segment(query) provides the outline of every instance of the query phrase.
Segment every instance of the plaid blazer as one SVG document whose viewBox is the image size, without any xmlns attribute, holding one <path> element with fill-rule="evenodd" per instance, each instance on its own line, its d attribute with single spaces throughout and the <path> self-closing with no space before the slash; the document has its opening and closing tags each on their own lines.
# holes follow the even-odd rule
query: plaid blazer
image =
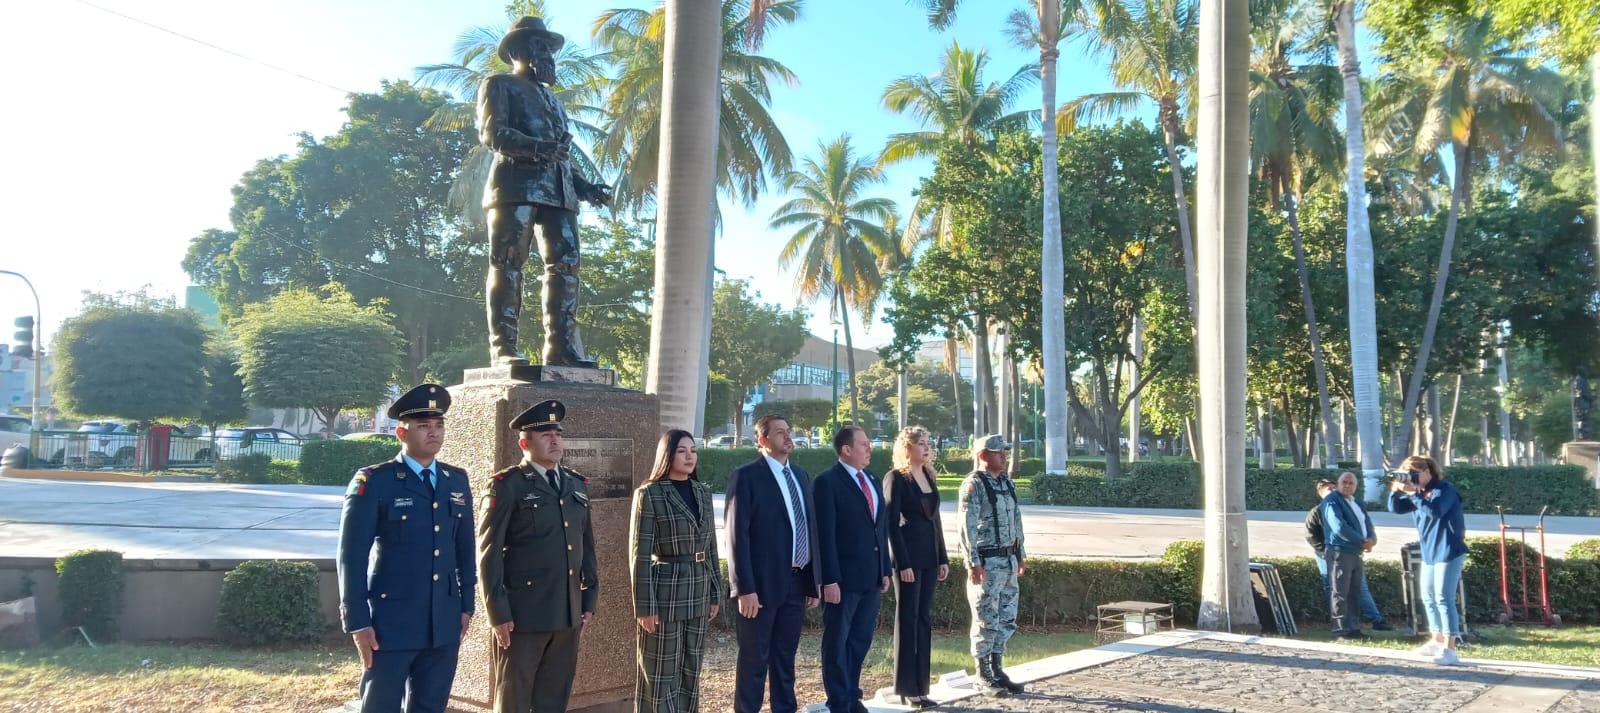
<svg viewBox="0 0 1600 713">
<path fill-rule="evenodd" d="M 634 493 L 630 545 L 632 561 L 632 586 L 636 618 L 657 614 L 662 621 L 676 621 L 708 615 L 710 605 L 726 597 L 719 566 L 711 488 L 696 481 L 694 486 L 700 517 L 695 518 L 670 483 L 658 481 L 644 484 Z"/>
</svg>

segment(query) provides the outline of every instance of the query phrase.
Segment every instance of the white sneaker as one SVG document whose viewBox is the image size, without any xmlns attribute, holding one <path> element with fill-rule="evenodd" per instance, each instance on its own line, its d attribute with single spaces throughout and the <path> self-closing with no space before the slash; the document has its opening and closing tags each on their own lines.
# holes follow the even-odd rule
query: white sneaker
<svg viewBox="0 0 1600 713">
<path fill-rule="evenodd" d="M 1445 648 L 1437 653 L 1432 659 L 1435 664 L 1442 665 L 1460 665 L 1460 660 L 1454 649 Z"/>
<path fill-rule="evenodd" d="M 1438 654 L 1441 648 L 1439 643 L 1429 640 L 1422 645 L 1412 650 L 1411 654 L 1424 658 L 1431 658 Z"/>
</svg>

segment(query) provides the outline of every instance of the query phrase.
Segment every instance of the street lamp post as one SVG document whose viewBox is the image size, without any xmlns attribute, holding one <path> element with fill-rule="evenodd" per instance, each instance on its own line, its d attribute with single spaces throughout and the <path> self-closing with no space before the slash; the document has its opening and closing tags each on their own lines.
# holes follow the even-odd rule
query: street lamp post
<svg viewBox="0 0 1600 713">
<path fill-rule="evenodd" d="M 41 418 L 40 405 L 42 349 L 42 311 L 38 294 L 30 280 L 21 273 L 7 270 L 0 270 L 0 274 L 14 275 L 25 283 L 33 297 L 35 304 L 33 350 L 32 356 L 34 375 L 31 404 L 32 432 L 31 439 L 37 439 L 42 423 Z M 30 443 L 30 448 L 36 447 L 37 443 Z"/>
</svg>

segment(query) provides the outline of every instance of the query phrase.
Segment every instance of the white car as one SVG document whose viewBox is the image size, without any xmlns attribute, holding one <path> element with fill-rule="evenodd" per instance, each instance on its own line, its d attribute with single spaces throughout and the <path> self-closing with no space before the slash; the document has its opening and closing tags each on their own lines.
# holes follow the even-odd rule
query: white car
<svg viewBox="0 0 1600 713">
<path fill-rule="evenodd" d="M 225 429 L 218 432 L 216 453 L 220 459 L 228 459 L 244 455 L 265 454 L 276 460 L 299 460 L 303 438 L 282 429 L 258 427 L 248 428 Z"/>
<path fill-rule="evenodd" d="M 362 440 L 375 439 L 396 442 L 400 439 L 392 432 L 388 433 L 372 431 L 359 431 L 346 434 L 339 437 L 340 440 Z"/>
</svg>

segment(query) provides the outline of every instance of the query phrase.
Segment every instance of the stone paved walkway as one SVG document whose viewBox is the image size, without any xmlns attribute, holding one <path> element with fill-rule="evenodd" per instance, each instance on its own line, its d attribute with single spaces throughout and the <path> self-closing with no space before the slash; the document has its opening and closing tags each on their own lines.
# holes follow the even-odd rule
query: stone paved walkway
<svg viewBox="0 0 1600 713">
<path fill-rule="evenodd" d="M 1445 668 L 1393 651 L 1222 636 L 1178 643 L 1079 667 L 1070 663 L 1071 655 L 1056 658 L 1055 673 L 1030 683 L 1028 694 L 998 699 L 978 695 L 942 705 L 937 710 L 958 713 L 1036 713 L 1063 711 L 1239 712 L 1244 713 L 1333 711 L 1354 713 L 1411 712 L 1512 713 L 1517 712 L 1600 713 L 1600 670 L 1484 662 Z M 1030 667 L 1029 678 L 1048 673 L 1051 666 Z"/>
</svg>

